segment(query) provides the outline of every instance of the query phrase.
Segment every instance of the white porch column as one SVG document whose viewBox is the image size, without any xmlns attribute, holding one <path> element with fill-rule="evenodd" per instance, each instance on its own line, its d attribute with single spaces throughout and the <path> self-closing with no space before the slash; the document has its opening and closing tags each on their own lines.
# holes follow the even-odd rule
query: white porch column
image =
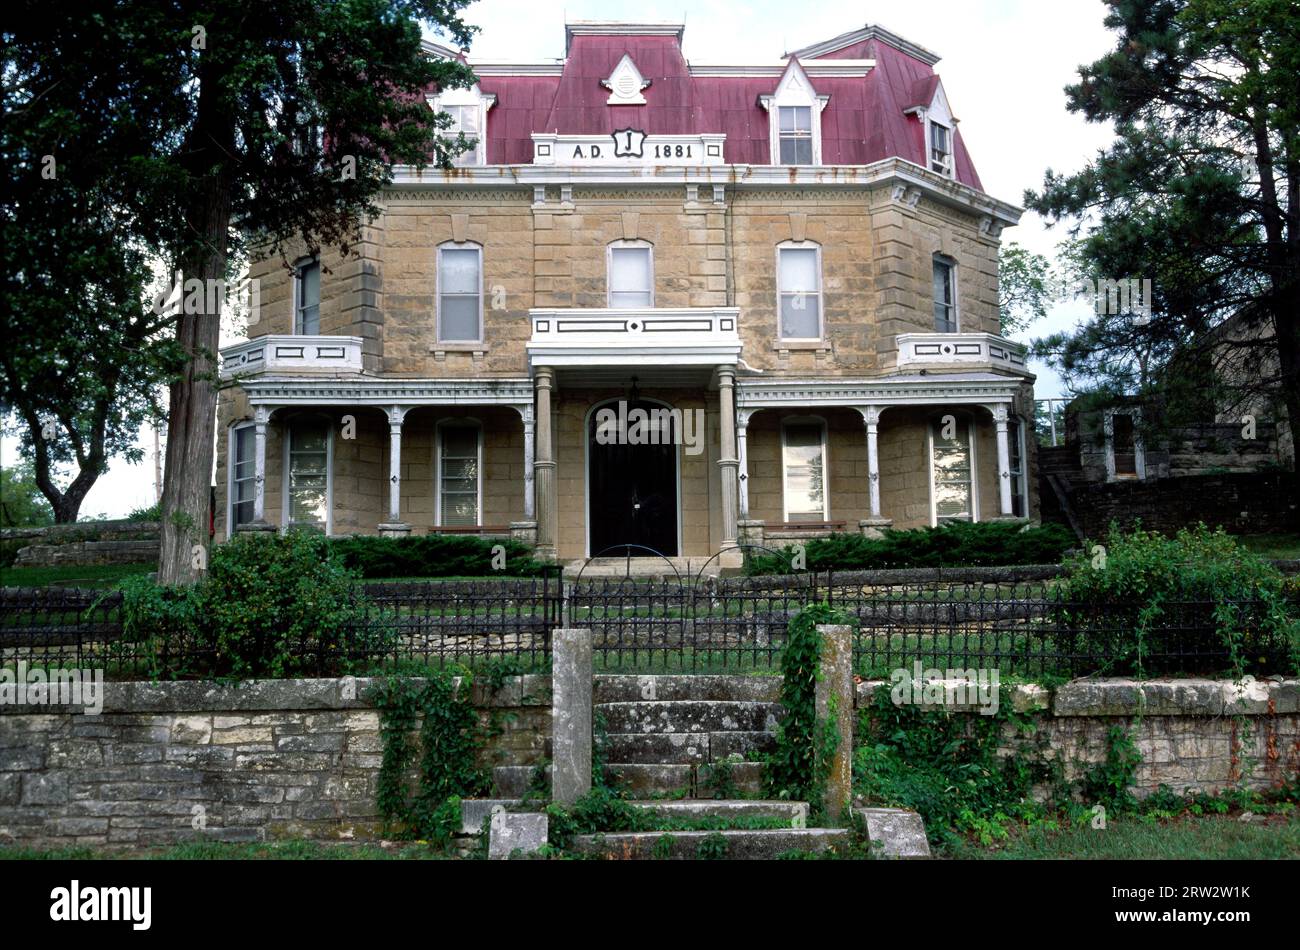
<svg viewBox="0 0 1300 950">
<path fill-rule="evenodd" d="M 386 522 L 378 526 L 381 534 L 387 536 L 410 534 L 411 526 L 402 522 L 400 510 L 401 482 L 401 452 L 402 428 L 404 417 L 411 407 L 399 406 L 391 406 L 386 409 L 390 431 L 390 479 L 388 517 Z"/>
<path fill-rule="evenodd" d="M 1002 517 L 1013 517 L 1008 427 L 1008 407 L 1004 404 L 995 404 L 987 407 L 992 414 L 996 428 L 1000 500 L 1000 512 Z"/>
<path fill-rule="evenodd" d="M 739 520 L 744 521 L 749 519 L 747 433 L 748 422 L 752 413 L 750 410 L 738 410 L 736 424 L 736 437 L 738 468 L 738 496 Z"/>
<path fill-rule="evenodd" d="M 536 427 L 534 473 L 534 487 L 537 534 L 536 554 L 539 559 L 554 560 L 556 556 L 556 538 L 557 504 L 555 474 L 556 465 L 552 439 L 551 398 L 555 377 L 554 370 L 549 367 L 538 367 L 535 371 L 536 401 Z"/>
<path fill-rule="evenodd" d="M 265 524 L 265 484 L 267 427 L 272 410 L 266 406 L 257 406 L 254 411 L 255 438 L 254 447 L 254 480 L 253 523 L 257 525 Z"/>
<path fill-rule="evenodd" d="M 533 521 L 535 517 L 534 476 L 535 434 L 534 411 L 532 405 L 520 408 L 523 422 L 524 445 L 523 449 L 524 461 L 524 516 L 526 521 Z"/>
<path fill-rule="evenodd" d="M 869 518 L 859 521 L 859 527 L 863 534 L 872 537 L 880 537 L 884 530 L 892 525 L 892 520 L 882 516 L 878 443 L 878 423 L 884 407 L 879 405 L 868 405 L 856 407 L 864 419 L 866 438 L 868 476 Z"/>
<path fill-rule="evenodd" d="M 735 372 L 734 367 L 724 366 L 718 368 L 719 392 L 720 448 L 719 467 L 721 471 L 722 537 L 722 548 L 735 547 L 738 539 L 737 509 L 737 477 L 738 461 L 736 454 L 735 396 L 734 392 Z"/>
</svg>

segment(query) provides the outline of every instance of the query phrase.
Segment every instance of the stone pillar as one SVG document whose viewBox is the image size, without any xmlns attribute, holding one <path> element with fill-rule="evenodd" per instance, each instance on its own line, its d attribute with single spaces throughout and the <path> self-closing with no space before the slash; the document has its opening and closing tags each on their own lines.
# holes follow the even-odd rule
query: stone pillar
<svg viewBox="0 0 1300 950">
<path fill-rule="evenodd" d="M 721 477 L 722 532 L 722 548 L 735 547 L 737 540 L 737 471 L 739 463 L 736 454 L 735 398 L 734 393 L 735 367 L 725 366 L 718 368 L 719 390 L 720 446 L 719 466 Z"/>
<path fill-rule="evenodd" d="M 551 397 L 554 385 L 554 370 L 548 367 L 540 367 L 535 370 L 536 402 L 536 421 L 534 479 L 535 508 L 537 525 L 537 542 L 536 553 L 539 559 L 555 560 L 556 555 L 556 536 L 557 508 L 554 449 L 552 436 Z"/>
<path fill-rule="evenodd" d="M 401 445 L 403 420 L 410 407 L 391 406 L 386 410 L 390 429 L 390 467 L 388 519 L 377 527 L 382 536 L 404 536 L 410 534 L 411 526 L 402 522 L 400 510 L 401 478 Z"/>
<path fill-rule="evenodd" d="M 869 505 L 870 517 L 859 521 L 859 527 L 863 534 L 869 537 L 880 537 L 885 529 L 892 525 L 892 520 L 881 517 L 880 480 L 878 442 L 878 423 L 883 407 L 873 405 L 857 407 L 862 415 L 865 423 L 868 471 Z"/>
<path fill-rule="evenodd" d="M 743 522 L 749 520 L 747 433 L 748 422 L 752 412 L 748 410 L 741 410 L 737 412 L 736 428 L 736 437 L 738 468 L 737 480 L 738 484 L 738 495 L 739 521 Z"/>
<path fill-rule="evenodd" d="M 553 654 L 552 693 L 552 797 L 555 802 L 568 805 L 585 795 L 592 788 L 592 742 L 593 738 L 592 685 L 592 631 L 588 629 L 555 629 L 552 635 Z"/>
<path fill-rule="evenodd" d="M 852 734 L 854 707 L 854 687 L 852 661 L 853 627 L 848 625 L 818 625 L 817 630 L 821 638 L 819 669 L 815 689 L 815 704 L 817 721 L 832 720 L 837 741 L 826 783 L 823 807 L 829 821 L 836 823 L 847 819 L 851 793 Z"/>
<path fill-rule="evenodd" d="M 992 413 L 996 428 L 1000 500 L 1000 513 L 1003 518 L 1013 518 L 1008 428 L 1008 408 L 1003 404 L 988 407 Z"/>
</svg>

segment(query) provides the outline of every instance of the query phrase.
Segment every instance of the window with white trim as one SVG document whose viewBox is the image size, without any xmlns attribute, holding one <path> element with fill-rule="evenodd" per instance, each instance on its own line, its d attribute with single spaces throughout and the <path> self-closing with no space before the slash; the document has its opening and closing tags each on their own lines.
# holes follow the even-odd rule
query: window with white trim
<svg viewBox="0 0 1300 950">
<path fill-rule="evenodd" d="M 1012 502 L 1012 514 L 1017 517 L 1026 517 L 1028 508 L 1027 483 L 1025 476 L 1025 428 L 1019 417 L 1013 415 L 1008 418 L 1009 471 Z"/>
<path fill-rule="evenodd" d="M 441 423 L 438 428 L 437 467 L 437 525 L 444 527 L 472 527 L 480 524 L 481 488 L 482 429 L 476 422 L 457 420 Z"/>
<path fill-rule="evenodd" d="M 608 251 L 608 305 L 612 308 L 653 308 L 653 258 L 651 246 L 647 242 L 619 241 L 610 245 Z"/>
<path fill-rule="evenodd" d="M 786 420 L 782 427 L 782 451 L 784 518 L 785 522 L 823 522 L 828 520 L 828 501 L 826 487 L 826 429 L 824 421 L 817 419 Z"/>
<path fill-rule="evenodd" d="M 936 332 L 957 333 L 959 325 L 956 294 L 956 266 L 950 259 L 937 255 L 933 259 L 932 271 L 933 277 L 934 325 Z"/>
<path fill-rule="evenodd" d="M 934 419 L 929 428 L 932 514 L 931 523 L 936 525 L 954 521 L 977 521 L 974 481 L 973 448 L 971 444 L 969 422 L 950 414 Z"/>
<path fill-rule="evenodd" d="M 949 177 L 953 177 L 953 164 L 952 131 L 950 127 L 939 122 L 931 120 L 928 124 L 930 133 L 929 150 L 929 161 L 931 170 Z"/>
<path fill-rule="evenodd" d="M 331 425 L 326 419 L 296 419 L 289 425 L 286 442 L 287 501 L 284 522 L 291 527 L 313 527 L 325 531 L 329 531 L 331 482 Z"/>
<path fill-rule="evenodd" d="M 785 340 L 820 340 L 822 336 L 821 266 L 820 247 L 807 241 L 801 244 L 783 244 L 778 247 L 777 276 L 778 288 L 779 338 Z"/>
<path fill-rule="evenodd" d="M 256 427 L 251 422 L 231 427 L 228 457 L 228 491 L 229 513 L 227 532 L 231 536 L 240 525 L 252 522 L 254 517 L 255 469 L 255 447 Z"/>
<path fill-rule="evenodd" d="M 813 165 L 813 133 L 812 129 L 813 111 L 812 106 L 778 106 L 778 150 L 779 165 Z"/>
<path fill-rule="evenodd" d="M 294 334 L 311 336 L 320 334 L 320 288 L 321 272 L 319 258 L 303 258 L 294 267 Z"/>
<path fill-rule="evenodd" d="M 482 340 L 482 248 L 474 243 L 454 244 L 441 245 L 438 250 L 437 285 L 437 342 L 478 342 Z"/>
<path fill-rule="evenodd" d="M 484 95 L 476 84 L 471 88 L 450 89 L 428 100 L 431 108 L 436 112 L 447 114 L 452 122 L 448 128 L 439 130 L 438 134 L 440 139 L 457 142 L 461 134 L 470 145 L 468 149 L 452 157 L 451 164 L 457 167 L 466 167 L 486 164 L 486 134 L 487 112 L 495 103 L 495 95 Z"/>
</svg>

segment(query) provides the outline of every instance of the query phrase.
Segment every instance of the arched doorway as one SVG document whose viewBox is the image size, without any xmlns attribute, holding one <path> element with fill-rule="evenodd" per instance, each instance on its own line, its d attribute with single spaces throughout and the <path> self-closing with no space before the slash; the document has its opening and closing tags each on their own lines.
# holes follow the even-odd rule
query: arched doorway
<svg viewBox="0 0 1300 950">
<path fill-rule="evenodd" d="M 679 554 L 679 506 L 678 449 L 682 420 L 675 409 L 654 399 L 611 399 L 592 408 L 587 418 L 587 501 L 588 553 L 593 556 L 618 545 L 638 545 L 671 557 Z M 634 556 L 649 554 L 632 548 L 629 553 Z"/>
</svg>

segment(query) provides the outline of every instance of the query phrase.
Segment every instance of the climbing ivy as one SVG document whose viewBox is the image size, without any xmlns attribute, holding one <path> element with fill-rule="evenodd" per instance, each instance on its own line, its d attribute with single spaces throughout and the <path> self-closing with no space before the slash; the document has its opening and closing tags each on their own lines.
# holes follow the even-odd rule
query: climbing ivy
<svg viewBox="0 0 1300 950">
<path fill-rule="evenodd" d="M 814 811 L 820 808 L 824 790 L 838 739 L 832 717 L 819 724 L 816 712 L 815 695 L 822 641 L 816 627 L 823 624 L 844 624 L 852 621 L 844 614 L 823 603 L 806 607 L 789 622 L 787 640 L 781 658 L 782 676 L 781 703 L 784 708 L 783 719 L 777 730 L 776 747 L 765 759 L 764 782 L 769 794 L 778 798 L 808 802 Z"/>
<path fill-rule="evenodd" d="M 469 672 L 448 669 L 420 678 L 391 675 L 376 682 L 366 697 L 380 712 L 383 755 L 378 780 L 377 804 L 381 816 L 394 834 L 446 845 L 461 825 L 460 798 L 488 791 L 487 775 L 476 764 L 485 733 L 470 699 L 472 682 Z M 417 764 L 417 781 L 413 794 L 408 779 L 412 766 Z M 418 722 L 419 742 L 412 741 Z"/>
</svg>

